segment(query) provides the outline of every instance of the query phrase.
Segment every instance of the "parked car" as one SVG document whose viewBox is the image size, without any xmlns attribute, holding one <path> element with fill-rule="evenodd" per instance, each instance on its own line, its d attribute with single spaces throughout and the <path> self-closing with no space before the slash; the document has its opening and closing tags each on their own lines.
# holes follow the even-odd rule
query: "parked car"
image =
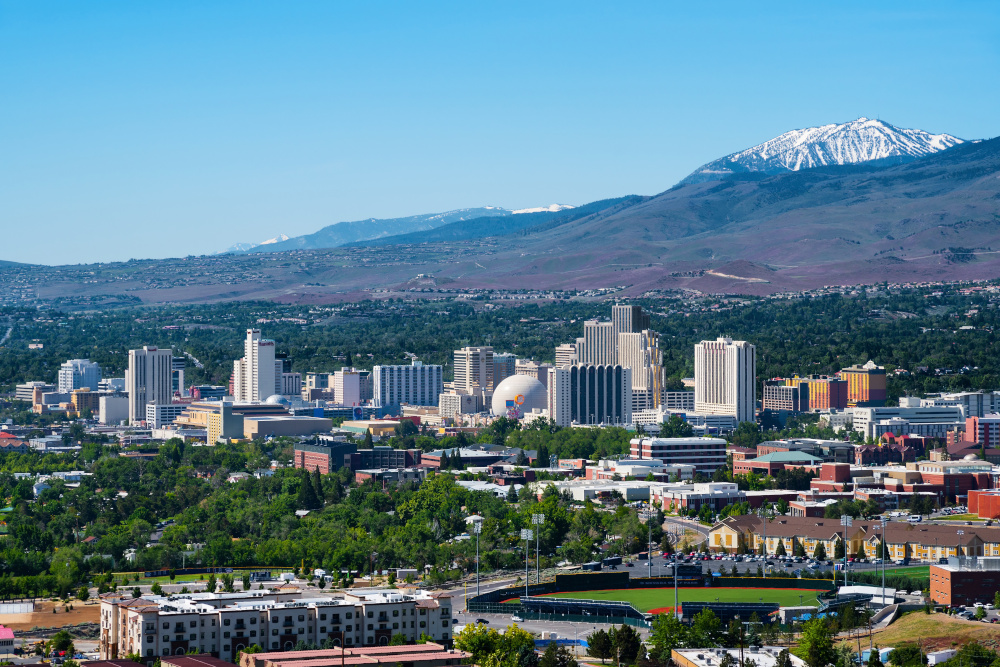
<svg viewBox="0 0 1000 667">
<path fill-rule="evenodd" d="M 482 618 L 477 618 L 475 622 L 478 624 L 489 625 L 489 620 Z"/>
<path fill-rule="evenodd" d="M 511 621 L 516 622 L 523 622 L 523 619 L 520 617 L 516 615 L 514 615 L 511 617 Z"/>
</svg>

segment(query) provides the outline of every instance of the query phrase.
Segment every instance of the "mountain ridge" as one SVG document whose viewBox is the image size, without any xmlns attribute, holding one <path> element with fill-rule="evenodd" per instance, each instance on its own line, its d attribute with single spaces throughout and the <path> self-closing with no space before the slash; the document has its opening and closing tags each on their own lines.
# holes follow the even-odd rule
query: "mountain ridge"
<svg viewBox="0 0 1000 667">
<path fill-rule="evenodd" d="M 902 163 L 942 151 L 965 142 L 950 134 L 933 134 L 919 129 L 899 128 L 879 119 L 870 119 L 862 116 L 856 120 L 788 131 L 757 145 L 725 156 L 702 165 L 678 184 L 686 184 L 725 179 L 736 174 L 754 172 L 772 174 L 833 165 L 856 164 L 878 160 Z"/>
</svg>

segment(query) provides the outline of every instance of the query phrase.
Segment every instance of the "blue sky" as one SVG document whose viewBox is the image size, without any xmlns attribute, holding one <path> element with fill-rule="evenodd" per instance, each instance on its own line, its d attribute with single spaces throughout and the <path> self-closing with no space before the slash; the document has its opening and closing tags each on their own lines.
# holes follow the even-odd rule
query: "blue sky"
<svg viewBox="0 0 1000 667">
<path fill-rule="evenodd" d="M 580 204 L 607 197 L 662 192 L 701 164 L 792 129 L 866 116 L 970 139 L 1000 135 L 1000 11 L 995 2 L 672 3 L 507 2 L 503 3 L 264 2 L 0 1 L 0 259 L 55 264 L 211 253 L 237 242 L 308 233 L 338 221 L 416 214 L 489 204 L 515 208 L 557 203 Z"/>
</svg>

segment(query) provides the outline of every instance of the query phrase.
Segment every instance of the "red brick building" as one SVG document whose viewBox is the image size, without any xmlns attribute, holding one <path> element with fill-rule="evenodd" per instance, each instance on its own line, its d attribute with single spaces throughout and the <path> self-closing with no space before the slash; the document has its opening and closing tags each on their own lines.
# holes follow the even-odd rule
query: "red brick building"
<svg viewBox="0 0 1000 667">
<path fill-rule="evenodd" d="M 936 604 L 955 606 L 960 605 L 967 606 L 979 602 L 993 602 L 995 592 L 1000 591 L 1000 569 L 985 568 L 967 569 L 959 565 L 946 565 L 940 564 L 930 566 L 930 588 L 931 600 Z M 980 559 L 984 564 L 997 559 Z"/>
</svg>

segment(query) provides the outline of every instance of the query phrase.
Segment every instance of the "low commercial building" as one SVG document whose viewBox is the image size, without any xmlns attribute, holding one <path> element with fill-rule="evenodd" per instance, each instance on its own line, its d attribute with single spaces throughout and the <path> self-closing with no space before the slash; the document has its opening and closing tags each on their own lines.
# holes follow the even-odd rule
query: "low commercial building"
<svg viewBox="0 0 1000 667">
<path fill-rule="evenodd" d="M 422 644 L 391 646 L 340 648 L 325 650 L 271 652 L 241 655 L 239 667 L 341 667 L 341 665 L 363 665 L 367 664 L 404 665 L 415 667 L 444 667 L 452 665 L 465 665 L 471 663 L 471 654 L 447 648 L 443 645 L 432 642 Z"/>
<path fill-rule="evenodd" d="M 716 512 L 721 510 L 728 505 L 742 502 L 747 499 L 745 492 L 741 491 L 735 483 L 721 482 L 712 482 L 708 483 L 682 484 L 661 484 L 651 485 L 651 496 L 653 503 L 658 505 L 666 511 L 681 509 L 698 511 L 706 505 Z"/>
<path fill-rule="evenodd" d="M 746 459 L 733 463 L 733 474 L 739 474 L 744 475 L 753 472 L 761 475 L 772 476 L 779 471 L 791 468 L 815 468 L 823 463 L 822 459 L 806 453 L 797 451 L 772 452 L 753 459 Z M 758 446 L 758 452 L 762 450 Z"/>
<path fill-rule="evenodd" d="M 695 466 L 697 472 L 710 475 L 717 469 L 726 465 L 726 441 L 719 438 L 709 438 L 696 437 L 692 438 L 635 438 L 630 441 L 630 456 L 634 459 L 656 459 L 668 464 L 689 464 Z"/>
<path fill-rule="evenodd" d="M 363 469 L 354 471 L 354 479 L 359 484 L 372 479 L 377 485 L 394 485 L 412 483 L 419 485 L 423 482 L 427 474 L 427 468 L 390 468 L 386 469 Z"/>
<path fill-rule="evenodd" d="M 244 417 L 244 436 L 251 440 L 265 437 L 290 436 L 305 436 L 330 432 L 333 427 L 332 420 L 320 417 L 294 416 L 278 416 Z"/>
<path fill-rule="evenodd" d="M 370 449 L 362 449 L 353 451 L 345 459 L 345 463 L 351 470 L 401 468 L 408 468 L 420 465 L 422 461 L 422 451 L 418 449 L 395 449 L 389 446 L 375 446 Z"/>
<path fill-rule="evenodd" d="M 727 649 L 709 648 L 675 649 L 671 651 L 671 658 L 676 667 L 719 667 L 723 659 L 727 654 L 734 665 L 740 665 L 740 659 L 744 659 L 743 665 L 753 664 L 759 667 L 776 667 L 778 658 L 782 651 L 788 652 L 786 647 L 751 647 Z M 806 663 L 801 659 L 789 653 L 789 658 L 793 667 L 806 667 Z"/>
<path fill-rule="evenodd" d="M 159 404 L 150 403 L 146 405 L 145 416 L 147 428 L 154 429 L 158 429 L 171 424 L 181 415 L 188 406 L 188 404 L 181 403 Z"/>
<path fill-rule="evenodd" d="M 356 450 L 356 444 L 344 442 L 320 442 L 318 443 L 300 443 L 295 445 L 293 455 L 293 467 L 309 470 L 319 470 L 321 474 L 328 474 L 344 466 L 349 465 L 350 457 Z"/>
<path fill-rule="evenodd" d="M 992 603 L 995 593 L 1000 590 L 1000 558 L 949 558 L 947 564 L 935 564 L 930 566 L 930 600 L 936 604 L 954 606 L 970 606 L 976 603 Z"/>
</svg>

